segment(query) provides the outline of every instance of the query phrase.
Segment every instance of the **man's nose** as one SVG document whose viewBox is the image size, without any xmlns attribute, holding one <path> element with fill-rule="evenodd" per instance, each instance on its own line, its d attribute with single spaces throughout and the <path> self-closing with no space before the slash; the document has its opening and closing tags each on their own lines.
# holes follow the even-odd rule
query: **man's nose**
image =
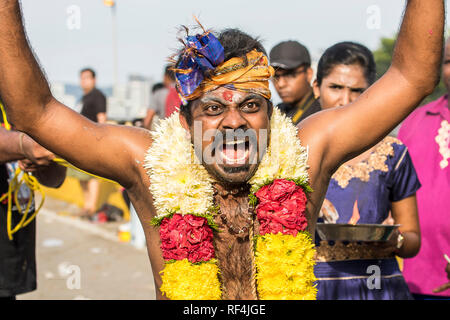
<svg viewBox="0 0 450 320">
<path fill-rule="evenodd" d="M 246 129 L 247 127 L 247 122 L 243 117 L 238 109 L 239 108 L 230 108 L 226 113 L 226 114 L 222 122 L 222 125 L 223 129 L 230 129 L 234 130 L 239 129 Z"/>
</svg>

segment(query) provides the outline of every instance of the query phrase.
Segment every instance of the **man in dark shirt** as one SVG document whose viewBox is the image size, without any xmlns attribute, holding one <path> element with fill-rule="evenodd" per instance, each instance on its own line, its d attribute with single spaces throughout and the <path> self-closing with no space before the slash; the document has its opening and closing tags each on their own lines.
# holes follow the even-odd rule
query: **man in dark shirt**
<svg viewBox="0 0 450 320">
<path fill-rule="evenodd" d="M 98 123 L 106 123 L 107 118 L 106 113 L 107 109 L 106 104 L 106 98 L 101 91 L 96 88 L 96 74 L 94 70 L 90 68 L 86 68 L 80 71 L 80 85 L 84 93 L 82 100 L 82 105 L 81 114 L 92 121 Z M 98 200 L 100 192 L 100 183 L 98 179 L 92 178 L 86 174 L 74 170 L 70 170 L 70 175 L 78 179 L 83 190 L 84 196 L 84 204 L 83 209 L 80 214 L 81 217 L 85 217 L 92 218 L 98 208 Z"/>
<path fill-rule="evenodd" d="M 306 47 L 296 41 L 286 41 L 280 43 L 273 48 L 270 53 L 270 62 L 275 70 L 274 81 L 273 81 L 275 89 L 282 100 L 282 103 L 278 105 L 278 108 L 289 117 L 292 118 L 293 123 L 297 124 L 309 115 L 321 110 L 319 102 L 315 99 L 311 84 L 313 73 L 311 66 L 311 62 L 310 55 Z"/>
<path fill-rule="evenodd" d="M 96 88 L 96 76 L 95 71 L 89 68 L 84 68 L 80 73 L 80 84 L 83 91 L 84 95 L 82 99 L 82 107 L 81 114 L 89 119 L 94 122 L 102 123 L 106 123 L 106 98 L 101 91 Z"/>
</svg>

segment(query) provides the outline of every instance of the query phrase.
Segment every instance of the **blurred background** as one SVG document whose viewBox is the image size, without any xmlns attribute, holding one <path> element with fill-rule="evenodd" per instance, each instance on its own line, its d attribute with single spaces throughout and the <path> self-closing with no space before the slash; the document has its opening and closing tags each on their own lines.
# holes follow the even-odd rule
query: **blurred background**
<svg viewBox="0 0 450 320">
<path fill-rule="evenodd" d="M 152 83 L 161 80 L 167 58 L 179 48 L 180 44 L 177 40 L 181 25 L 195 26 L 194 14 L 206 28 L 218 31 L 228 27 L 238 27 L 251 35 L 261 37 L 268 52 L 278 42 L 290 39 L 303 43 L 311 52 L 313 63 L 317 62 L 324 50 L 336 42 L 348 40 L 359 42 L 373 50 L 386 50 L 385 54 L 377 54 L 377 64 L 383 67 L 382 60 L 389 60 L 389 50 L 393 47 L 388 43 L 382 42 L 384 38 L 394 38 L 397 32 L 405 1 L 371 0 L 350 0 L 338 2 L 326 0 L 307 1 L 269 0 L 249 1 L 243 6 L 242 1 L 230 0 L 223 3 L 200 0 L 194 1 L 116 0 L 113 7 L 108 6 L 108 1 L 98 0 L 22 0 L 26 26 L 30 41 L 56 92 L 71 107 L 75 107 L 82 94 L 78 84 L 79 69 L 88 65 L 97 71 L 97 84 L 109 98 L 108 119 L 126 120 L 143 116 L 144 108 L 137 106 L 139 99 L 149 99 L 149 90 L 140 89 L 145 93 L 137 94 L 141 85 L 151 87 Z M 274 103 L 280 101 L 274 91 Z M 113 85 L 119 86 L 113 96 Z"/>
</svg>

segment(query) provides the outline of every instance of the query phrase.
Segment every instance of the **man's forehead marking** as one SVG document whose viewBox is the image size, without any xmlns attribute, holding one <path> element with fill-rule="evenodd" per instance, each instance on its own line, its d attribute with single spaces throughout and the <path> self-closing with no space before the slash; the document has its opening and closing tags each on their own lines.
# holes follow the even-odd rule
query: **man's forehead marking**
<svg viewBox="0 0 450 320">
<path fill-rule="evenodd" d="M 245 93 L 229 89 L 227 89 L 219 93 L 217 92 L 206 94 L 198 100 L 202 103 L 208 103 L 212 102 L 223 103 L 224 101 L 231 102 L 238 104 L 242 103 L 250 99 L 263 99 L 263 97 L 258 94 L 254 93 Z"/>
<path fill-rule="evenodd" d="M 223 99 L 229 102 L 233 102 L 234 95 L 233 91 L 226 89 L 228 90 L 224 90 L 222 94 Z"/>
</svg>

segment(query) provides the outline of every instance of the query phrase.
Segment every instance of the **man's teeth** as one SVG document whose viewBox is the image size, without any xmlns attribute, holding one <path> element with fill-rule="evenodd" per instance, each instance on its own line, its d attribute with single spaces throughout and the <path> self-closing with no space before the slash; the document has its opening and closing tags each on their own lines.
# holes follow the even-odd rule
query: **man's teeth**
<svg viewBox="0 0 450 320">
<path fill-rule="evenodd" d="M 241 158 L 235 158 L 237 159 L 227 157 L 225 153 L 222 150 L 222 156 L 226 161 L 227 163 L 232 164 L 237 164 L 244 163 L 248 156 L 249 152 L 250 151 L 246 150 Z"/>
<path fill-rule="evenodd" d="M 239 140 L 237 141 L 233 141 L 225 142 L 226 145 L 234 145 L 245 143 L 245 140 Z"/>
</svg>

